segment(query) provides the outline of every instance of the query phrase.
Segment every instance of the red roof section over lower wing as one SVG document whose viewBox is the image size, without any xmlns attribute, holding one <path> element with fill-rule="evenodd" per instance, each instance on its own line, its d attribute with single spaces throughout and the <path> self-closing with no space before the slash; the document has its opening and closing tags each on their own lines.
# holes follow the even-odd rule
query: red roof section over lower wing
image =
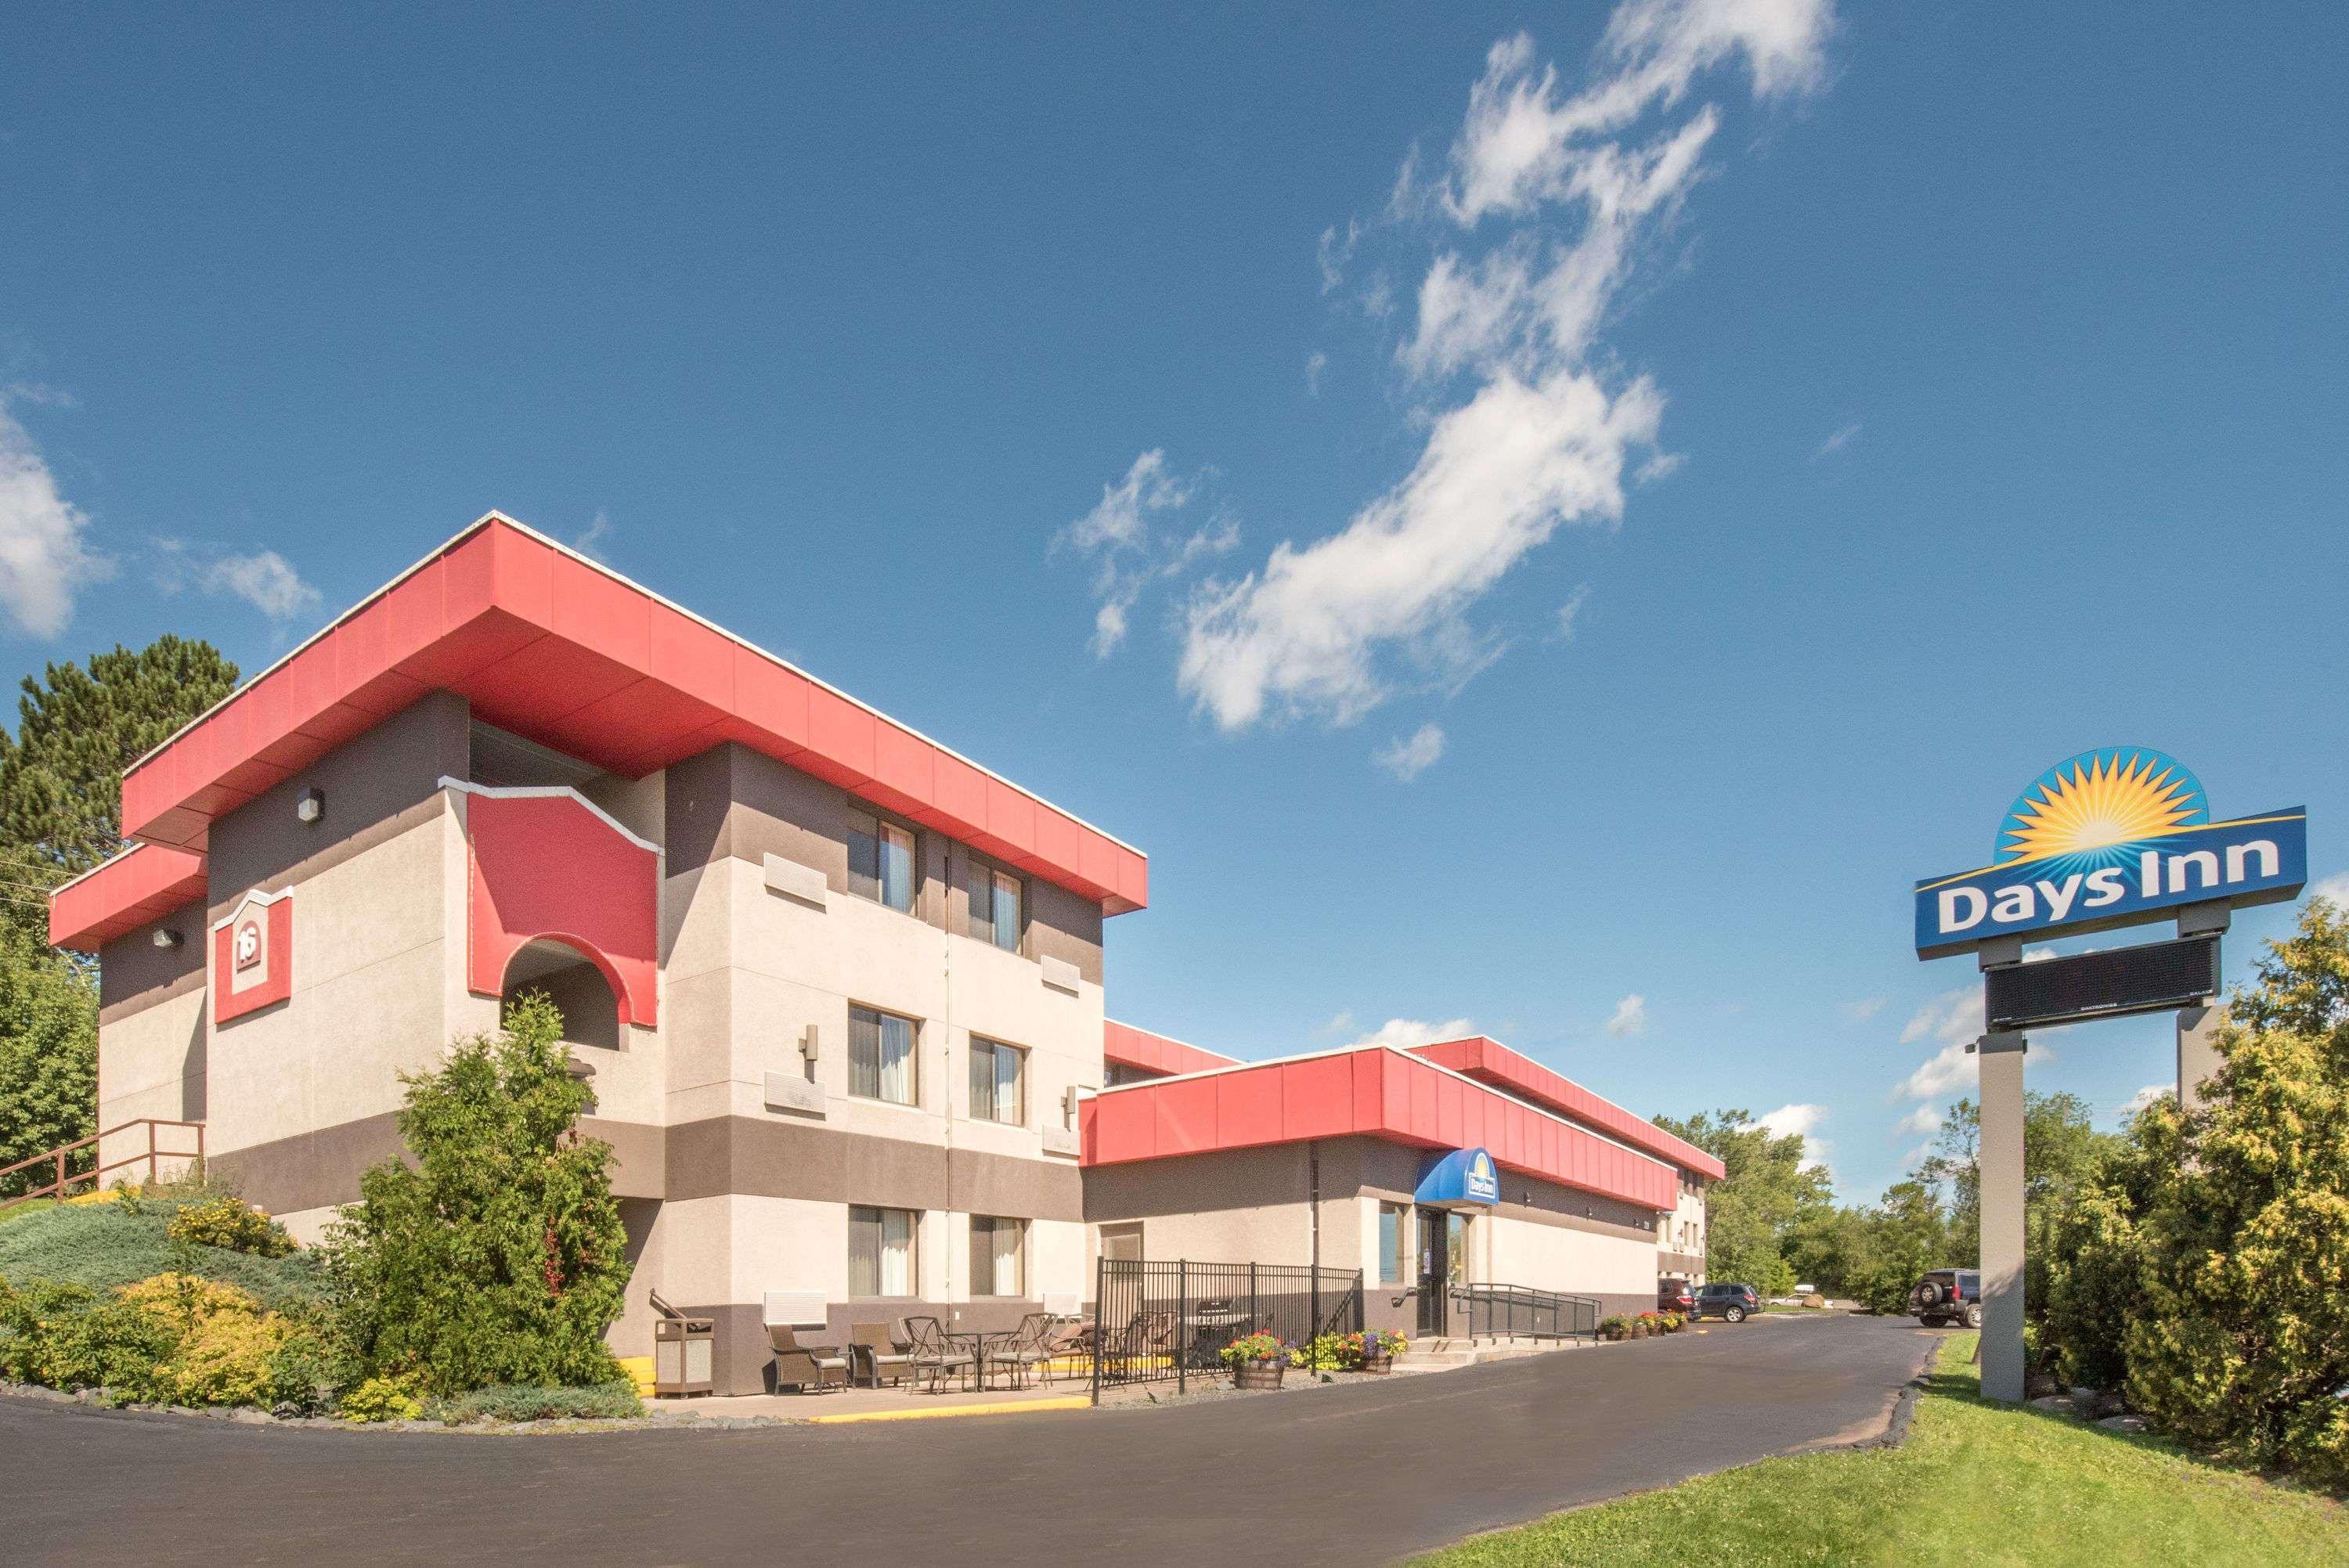
<svg viewBox="0 0 2349 1568">
<path fill-rule="evenodd" d="M 1168 1075 L 1208 1071 L 1237 1065 L 1237 1059 L 1112 1020 L 1104 1020 L 1104 1053 L 1105 1060 Z"/>
<path fill-rule="evenodd" d="M 1725 1166 L 1714 1156 L 1486 1037 L 1473 1037 L 1412 1047 L 1413 1054 L 1560 1112 L 1713 1181 L 1725 1175 Z"/>
<path fill-rule="evenodd" d="M 731 739 L 834 783 L 1101 904 L 1112 914 L 1143 908 L 1148 900 L 1145 856 L 613 573 L 493 512 L 137 764 L 123 780 L 124 834 L 192 852 L 204 849 L 210 823 L 436 687 L 464 695 L 480 718 L 615 772 L 636 778 Z"/>
<path fill-rule="evenodd" d="M 1375 1047 L 1105 1090 L 1083 1102 L 1081 1116 L 1081 1163 L 1089 1167 L 1319 1138 L 1365 1135 L 1431 1149 L 1485 1148 L 1502 1167 L 1661 1212 L 1674 1208 L 1679 1184 L 1673 1167 L 1403 1052 Z"/>
<path fill-rule="evenodd" d="M 56 890 L 50 896 L 49 939 L 52 945 L 93 954 L 105 943 L 207 897 L 206 861 L 204 856 L 161 845 L 140 844 Z M 182 934 L 183 940 L 202 940 L 202 930 Z"/>
</svg>

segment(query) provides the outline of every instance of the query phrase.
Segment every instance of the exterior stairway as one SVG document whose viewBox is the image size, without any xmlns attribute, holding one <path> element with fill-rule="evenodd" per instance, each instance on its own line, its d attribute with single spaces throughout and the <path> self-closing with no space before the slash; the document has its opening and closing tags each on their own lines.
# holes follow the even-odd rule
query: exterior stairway
<svg viewBox="0 0 2349 1568">
<path fill-rule="evenodd" d="M 1413 1341 L 1403 1355 L 1396 1358 L 1393 1368 L 1397 1373 L 1438 1370 L 1524 1357 L 1573 1347 L 1578 1341 L 1532 1338 L 1473 1340 L 1442 1336 Z"/>
</svg>

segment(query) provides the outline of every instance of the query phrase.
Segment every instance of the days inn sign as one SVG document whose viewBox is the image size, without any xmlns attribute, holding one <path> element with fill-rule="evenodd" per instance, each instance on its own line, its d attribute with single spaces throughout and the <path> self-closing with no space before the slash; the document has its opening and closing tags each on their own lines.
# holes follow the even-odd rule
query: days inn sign
<svg viewBox="0 0 2349 1568">
<path fill-rule="evenodd" d="M 2082 753 L 2048 769 L 2019 796 L 2002 821 L 1991 866 L 1919 882 L 1915 894 L 1916 947 L 1920 958 L 1944 957 L 2002 937 L 2085 933 L 2143 922 L 2181 906 L 2209 903 L 2240 905 L 2290 901 L 2306 881 L 2305 811 L 2296 807 L 2214 823 L 2199 782 L 2183 765 L 2156 749 L 2123 747 Z"/>
</svg>

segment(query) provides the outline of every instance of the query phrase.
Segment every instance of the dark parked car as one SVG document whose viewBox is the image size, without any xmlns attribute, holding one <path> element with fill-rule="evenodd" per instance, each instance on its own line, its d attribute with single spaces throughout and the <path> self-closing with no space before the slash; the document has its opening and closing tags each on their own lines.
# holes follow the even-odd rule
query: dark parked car
<svg viewBox="0 0 2349 1568">
<path fill-rule="evenodd" d="M 1663 1280 L 1659 1282 L 1657 1295 L 1657 1311 L 1675 1314 L 1694 1317 L 1696 1309 L 1694 1288 L 1686 1280 Z"/>
<path fill-rule="evenodd" d="M 1706 1284 L 1698 1290 L 1696 1297 L 1696 1315 L 1700 1317 L 1720 1317 L 1730 1323 L 1741 1322 L 1761 1309 L 1758 1294 L 1751 1284 L 1738 1283 Z"/>
<path fill-rule="evenodd" d="M 1929 1272 L 1909 1292 L 1909 1310 L 1928 1326 L 1961 1324 L 1970 1328 L 1980 1328 L 1982 1319 L 1980 1271 L 1972 1269 L 1946 1269 Z"/>
</svg>

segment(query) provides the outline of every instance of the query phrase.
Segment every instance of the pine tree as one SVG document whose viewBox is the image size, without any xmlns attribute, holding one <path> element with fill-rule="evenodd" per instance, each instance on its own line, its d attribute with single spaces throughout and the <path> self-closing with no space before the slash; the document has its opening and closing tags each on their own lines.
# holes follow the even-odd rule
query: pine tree
<svg viewBox="0 0 2349 1568">
<path fill-rule="evenodd" d="M 0 921 L 0 1167 L 10 1165 L 89 1135 L 96 1095 L 96 986 L 93 975 L 48 947 L 21 922 Z M 0 1193 L 22 1192 L 55 1180 L 55 1168 L 46 1165 L 0 1181 Z M 93 1163 L 86 1150 L 68 1162 L 68 1174 L 79 1174 Z"/>
<path fill-rule="evenodd" d="M 388 1159 L 362 1175 L 362 1198 L 330 1231 L 326 1244 L 351 1326 L 368 1367 L 381 1374 L 420 1373 L 427 1387 L 446 1394 L 500 1385 L 582 1386 L 614 1380 L 621 1374 L 602 1336 L 620 1313 L 628 1273 L 625 1232 L 608 1180 L 609 1146 L 575 1132 L 588 1090 L 570 1074 L 558 1011 L 543 995 L 530 994 L 510 1007 L 502 1032 L 459 1040 L 438 1072 L 410 1078 L 398 1124 L 414 1163 Z"/>
</svg>

